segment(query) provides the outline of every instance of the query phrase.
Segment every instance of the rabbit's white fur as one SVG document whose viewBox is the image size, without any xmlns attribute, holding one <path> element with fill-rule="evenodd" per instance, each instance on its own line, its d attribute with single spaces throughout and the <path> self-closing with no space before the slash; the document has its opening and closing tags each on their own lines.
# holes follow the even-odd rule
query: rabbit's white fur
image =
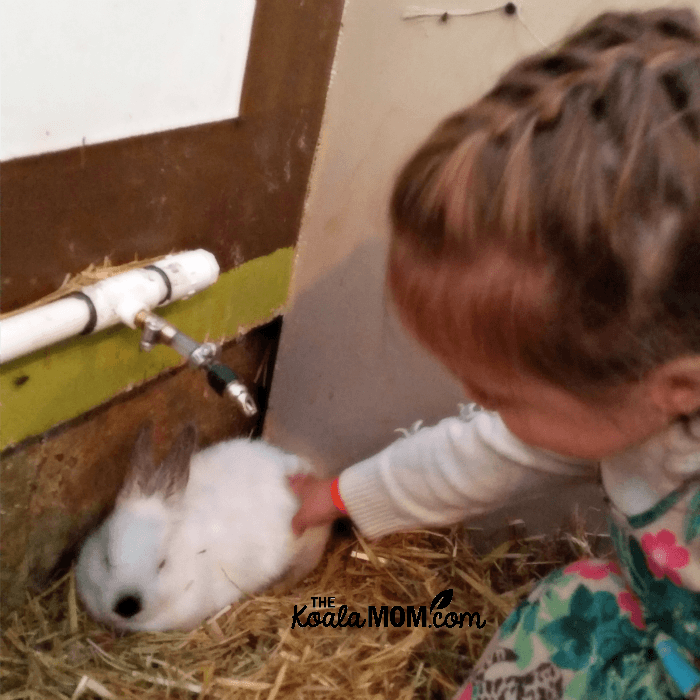
<svg viewBox="0 0 700 700">
<path fill-rule="evenodd" d="M 286 476 L 309 469 L 298 457 L 261 441 L 237 439 L 223 442 L 194 454 L 190 450 L 183 458 L 191 460 L 185 489 L 170 488 L 171 494 L 161 481 L 156 492 L 148 495 L 134 484 L 138 476 L 131 473 L 110 516 L 83 544 L 76 567 L 77 589 L 91 616 L 122 630 L 185 630 L 193 628 L 220 609 L 287 576 L 299 579 L 315 566 L 322 553 L 329 528 L 313 528 L 300 537 L 293 536 L 290 522 L 300 503 L 287 485 Z M 172 469 L 165 461 L 160 470 Z M 150 438 L 144 440 L 150 453 Z M 132 472 L 142 468 L 132 464 Z M 117 609 L 121 600 L 121 614 Z"/>
</svg>

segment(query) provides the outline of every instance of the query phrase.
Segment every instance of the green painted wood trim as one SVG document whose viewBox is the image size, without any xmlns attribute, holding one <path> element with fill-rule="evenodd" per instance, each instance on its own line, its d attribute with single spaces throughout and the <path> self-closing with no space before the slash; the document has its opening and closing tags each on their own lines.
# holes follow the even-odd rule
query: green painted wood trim
<svg viewBox="0 0 700 700">
<path fill-rule="evenodd" d="M 31 436 L 41 434 L 53 426 L 77 416 L 122 392 L 182 363 L 180 356 L 168 347 L 160 346 L 147 353 L 139 350 L 140 331 L 118 326 L 90 336 L 74 338 L 0 366 L 0 449 Z M 294 247 L 280 249 L 269 255 L 251 260 L 221 275 L 215 284 L 190 299 L 161 308 L 157 312 L 185 333 L 197 340 L 227 340 L 278 315 L 286 302 L 294 257 Z"/>
</svg>

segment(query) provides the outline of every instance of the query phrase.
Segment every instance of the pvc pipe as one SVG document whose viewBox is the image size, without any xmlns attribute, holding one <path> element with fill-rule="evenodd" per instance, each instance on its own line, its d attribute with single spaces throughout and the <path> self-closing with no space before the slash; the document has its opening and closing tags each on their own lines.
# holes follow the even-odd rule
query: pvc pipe
<svg viewBox="0 0 700 700">
<path fill-rule="evenodd" d="M 0 365 L 52 344 L 79 334 L 93 333 L 122 322 L 135 329 L 134 318 L 139 311 L 152 309 L 181 299 L 185 299 L 213 284 L 218 279 L 219 267 L 213 254 L 201 249 L 168 256 L 148 267 L 125 272 L 81 289 L 77 296 L 70 296 L 32 310 L 12 316 L 0 322 Z"/>
</svg>

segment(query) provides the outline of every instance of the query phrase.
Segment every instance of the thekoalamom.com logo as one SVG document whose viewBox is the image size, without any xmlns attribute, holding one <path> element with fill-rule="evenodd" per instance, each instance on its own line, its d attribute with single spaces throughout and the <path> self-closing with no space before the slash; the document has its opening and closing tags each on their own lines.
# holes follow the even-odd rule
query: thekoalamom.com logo
<svg viewBox="0 0 700 700">
<path fill-rule="evenodd" d="M 453 596 L 453 589 L 446 589 L 436 595 L 428 608 L 424 605 L 416 606 L 381 606 L 369 605 L 365 618 L 357 611 L 348 612 L 348 606 L 343 604 L 337 610 L 329 610 L 323 613 L 319 610 L 313 609 L 307 614 L 305 621 L 301 618 L 306 612 L 308 605 L 294 606 L 291 628 L 314 628 L 319 626 L 337 628 L 351 627 L 355 628 L 372 627 L 407 627 L 450 628 L 474 625 L 481 630 L 486 624 L 486 619 L 482 622 L 478 612 L 441 612 L 451 603 Z M 312 596 L 312 608 L 335 608 L 335 597 Z"/>
</svg>

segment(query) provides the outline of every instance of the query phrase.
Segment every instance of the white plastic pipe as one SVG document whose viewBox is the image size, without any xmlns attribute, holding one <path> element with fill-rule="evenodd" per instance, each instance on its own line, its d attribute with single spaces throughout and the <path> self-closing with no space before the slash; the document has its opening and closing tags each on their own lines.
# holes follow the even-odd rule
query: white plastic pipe
<svg viewBox="0 0 700 700">
<path fill-rule="evenodd" d="M 156 307 L 187 298 L 211 285 L 218 279 L 219 267 L 214 255 L 201 249 L 168 256 L 151 265 L 161 271 L 143 268 L 125 272 L 81 289 L 79 296 L 71 296 L 32 310 L 8 318 L 0 322 L 0 365 L 34 351 L 79 334 L 96 332 L 119 323 L 124 323 L 135 329 L 134 318 L 140 310 L 150 311 Z"/>
</svg>

